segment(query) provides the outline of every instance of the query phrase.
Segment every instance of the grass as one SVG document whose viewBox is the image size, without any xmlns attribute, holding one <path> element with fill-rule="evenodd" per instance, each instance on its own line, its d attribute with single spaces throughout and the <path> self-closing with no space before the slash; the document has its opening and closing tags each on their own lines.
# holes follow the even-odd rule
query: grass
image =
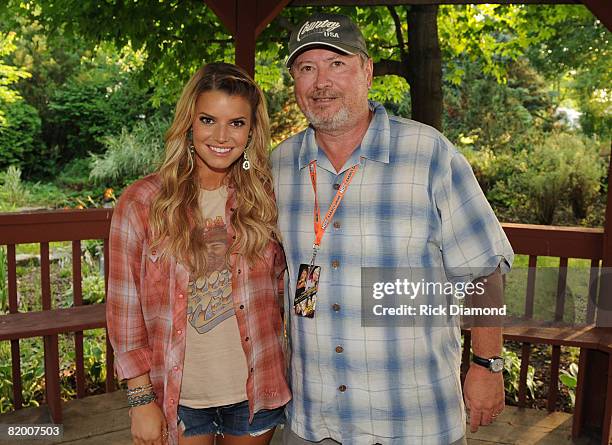
<svg viewBox="0 0 612 445">
<path fill-rule="evenodd" d="M 586 322 L 586 311 L 588 299 L 590 274 L 590 260 L 570 259 L 568 263 L 565 301 L 563 315 L 563 321 L 569 323 L 582 324 Z M 542 321 L 553 321 L 555 316 L 556 300 L 559 272 L 559 258 L 547 257 L 538 257 L 535 285 L 534 312 L 534 319 Z M 506 276 L 505 299 L 509 314 L 521 317 L 525 312 L 525 305 L 528 269 L 528 255 L 517 255 L 512 271 Z"/>
</svg>

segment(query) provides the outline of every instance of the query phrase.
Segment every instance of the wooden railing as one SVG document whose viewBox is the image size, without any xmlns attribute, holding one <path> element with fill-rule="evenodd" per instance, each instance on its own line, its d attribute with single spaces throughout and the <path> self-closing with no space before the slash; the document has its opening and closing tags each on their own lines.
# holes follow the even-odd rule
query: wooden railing
<svg viewBox="0 0 612 445">
<path fill-rule="evenodd" d="M 83 330 L 105 326 L 104 305 L 82 306 L 80 240 L 104 239 L 105 279 L 108 275 L 108 237 L 112 210 L 106 209 L 89 210 L 47 212 L 27 214 L 0 214 L 0 245 L 7 245 L 8 267 L 9 315 L 0 315 L 0 340 L 11 340 L 14 407 L 18 410 L 22 405 L 19 353 L 19 339 L 37 336 L 44 337 L 45 358 L 46 399 L 55 422 L 62 420 L 59 390 L 58 333 L 75 332 L 77 398 L 85 396 L 85 381 L 83 355 Z M 515 224 L 503 224 L 516 254 L 529 255 L 529 271 L 525 292 L 525 318 L 532 318 L 534 310 L 536 273 L 538 256 L 559 257 L 559 266 L 555 320 L 560 321 L 563 315 L 568 258 L 578 258 L 591 260 L 591 280 L 597 279 L 603 252 L 603 230 Z M 548 409 L 555 410 L 558 396 L 559 366 L 562 346 L 577 346 L 589 351 L 612 352 L 612 336 L 609 329 L 599 330 L 588 326 L 579 333 L 570 328 L 513 326 L 505 329 L 504 339 L 522 342 L 519 393 L 519 406 L 525 406 L 527 393 L 527 377 L 532 344 L 552 344 Z M 42 312 L 17 314 L 16 243 L 40 243 Z M 74 294 L 74 308 L 54 309 L 51 305 L 49 243 L 55 241 L 72 241 L 72 278 Z M 574 435 L 579 435 L 586 424 L 582 413 L 585 406 L 585 376 L 581 372 L 577 394 Z M 106 364 L 107 368 L 106 391 L 115 389 L 112 349 L 107 339 Z M 586 315 L 587 323 L 592 323 L 596 313 L 596 295 L 590 295 Z M 605 408 L 600 409 L 598 421 L 603 422 L 603 439 L 609 436 L 609 427 L 604 424 L 610 409 L 604 400 Z M 470 334 L 465 331 L 463 372 L 469 364 Z M 581 371 L 586 364 L 587 354 L 580 354 Z M 612 400 L 612 383 L 606 387 L 607 398 Z"/>
<path fill-rule="evenodd" d="M 85 211 L 66 211 L 8 214 L 0 214 L 0 245 L 6 245 L 9 314 L 0 316 L 0 340 L 11 340 L 11 352 L 13 392 L 13 403 L 15 410 L 23 406 L 19 338 L 43 337 L 44 341 L 45 397 L 54 422 L 61 422 L 58 334 L 74 333 L 75 359 L 76 395 L 80 398 L 86 396 L 83 345 L 83 330 L 105 328 L 105 304 L 83 305 L 81 266 L 81 241 L 92 239 L 103 240 L 104 246 L 105 284 L 108 276 L 108 239 L 112 209 L 93 209 Z M 18 313 L 16 244 L 38 243 L 40 247 L 40 268 L 41 300 L 42 312 Z M 73 308 L 52 308 L 49 242 L 68 241 L 72 243 L 72 268 Z M 106 391 L 114 391 L 113 352 L 107 337 L 106 346 Z"/>
</svg>

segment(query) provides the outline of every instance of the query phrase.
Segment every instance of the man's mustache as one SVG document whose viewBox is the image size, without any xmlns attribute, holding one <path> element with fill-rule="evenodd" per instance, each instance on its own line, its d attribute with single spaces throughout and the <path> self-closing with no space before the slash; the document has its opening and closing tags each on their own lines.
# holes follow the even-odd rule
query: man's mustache
<svg viewBox="0 0 612 445">
<path fill-rule="evenodd" d="M 336 98 L 341 97 L 339 93 L 331 91 L 325 91 L 323 92 L 311 94 L 311 98 L 314 99 Z"/>
</svg>

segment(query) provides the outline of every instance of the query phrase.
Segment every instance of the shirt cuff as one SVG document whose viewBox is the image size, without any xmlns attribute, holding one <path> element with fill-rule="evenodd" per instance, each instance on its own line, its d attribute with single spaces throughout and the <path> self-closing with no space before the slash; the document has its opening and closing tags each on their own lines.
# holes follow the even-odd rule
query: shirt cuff
<svg viewBox="0 0 612 445">
<path fill-rule="evenodd" d="M 137 349 L 123 352 L 115 352 L 115 366 L 118 377 L 121 380 L 134 378 L 149 372 L 151 368 L 151 350 L 147 347 Z"/>
</svg>

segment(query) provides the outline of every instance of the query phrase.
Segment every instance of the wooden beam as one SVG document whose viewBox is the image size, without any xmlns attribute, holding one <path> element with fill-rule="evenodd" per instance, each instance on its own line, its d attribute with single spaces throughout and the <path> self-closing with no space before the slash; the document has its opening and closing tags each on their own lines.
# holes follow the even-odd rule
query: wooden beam
<svg viewBox="0 0 612 445">
<path fill-rule="evenodd" d="M 256 37 L 264 30 L 266 26 L 280 14 L 282 10 L 286 7 L 290 0 L 257 0 L 257 22 L 258 22 L 255 33 Z"/>
<path fill-rule="evenodd" d="M 257 5 L 258 1 L 252 0 L 243 1 L 238 0 L 240 5 L 237 7 L 235 43 L 235 62 L 249 73 L 253 78 L 255 73 L 255 53 L 256 39 L 257 17 Z"/>
<path fill-rule="evenodd" d="M 609 31 L 612 31 L 612 10 L 611 5 L 609 0 L 582 0 L 582 2 L 601 22 Z"/>
<path fill-rule="evenodd" d="M 604 256 L 602 252 L 603 242 L 603 230 L 596 228 L 586 228 L 551 226 L 509 223 L 501 224 L 511 243 L 514 250 L 518 254 L 592 259 L 600 259 Z"/>
<path fill-rule="evenodd" d="M 236 18 L 237 0 L 204 0 L 204 2 L 217 16 L 232 36 L 236 35 Z"/>
<path fill-rule="evenodd" d="M 448 4 L 452 5 L 459 4 L 579 4 L 580 0 L 293 0 L 287 5 L 291 7 L 312 6 L 360 6 L 413 5 Z M 595 2 L 600 1 L 602 4 L 608 0 L 591 0 Z"/>
<path fill-rule="evenodd" d="M 290 0 L 203 0 L 214 12 L 235 40 L 235 62 L 254 77 L 255 69 L 255 47 L 257 37 L 265 28 L 282 10 Z"/>
</svg>

